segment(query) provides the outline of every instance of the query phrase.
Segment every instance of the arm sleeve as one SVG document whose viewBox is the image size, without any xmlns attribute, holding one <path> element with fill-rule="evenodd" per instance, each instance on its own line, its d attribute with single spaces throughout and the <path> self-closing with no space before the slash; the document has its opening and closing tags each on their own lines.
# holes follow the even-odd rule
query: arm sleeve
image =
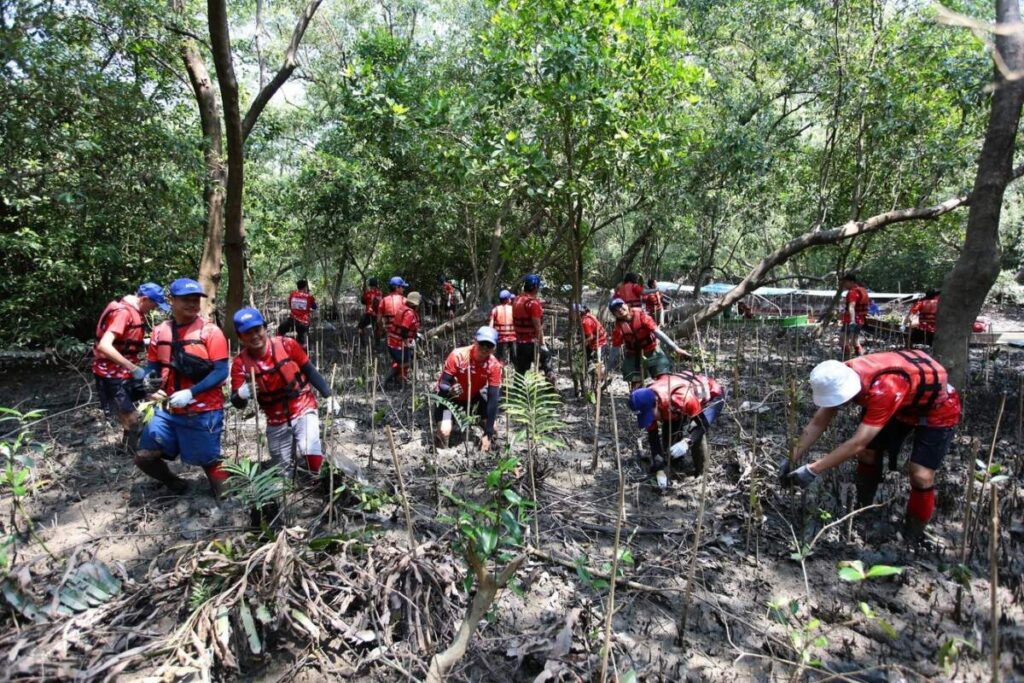
<svg viewBox="0 0 1024 683">
<path fill-rule="evenodd" d="M 438 391 L 439 395 L 446 396 L 450 390 L 451 386 L 454 382 L 454 376 L 447 371 L 443 371 L 438 382 Z"/>
<path fill-rule="evenodd" d="M 227 379 L 229 367 L 227 358 L 214 362 L 212 371 L 201 381 L 191 387 L 194 396 L 204 392 L 219 386 Z"/>
<path fill-rule="evenodd" d="M 489 436 L 494 436 L 494 424 L 496 419 L 500 394 L 500 387 L 492 386 L 487 387 L 487 400 L 486 419 L 484 431 Z"/>
<path fill-rule="evenodd" d="M 299 368 L 311 383 L 324 398 L 332 396 L 331 390 L 323 376 L 317 370 L 313 364 L 309 360 Z"/>
<path fill-rule="evenodd" d="M 647 432 L 648 443 L 653 456 L 663 456 L 663 451 L 660 436 L 660 430 L 656 421 Z"/>
</svg>

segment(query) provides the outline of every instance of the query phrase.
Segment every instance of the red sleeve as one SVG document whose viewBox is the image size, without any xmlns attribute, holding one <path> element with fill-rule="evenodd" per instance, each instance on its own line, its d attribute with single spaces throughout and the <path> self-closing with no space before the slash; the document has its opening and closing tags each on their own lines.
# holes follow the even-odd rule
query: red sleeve
<svg viewBox="0 0 1024 683">
<path fill-rule="evenodd" d="M 443 367 L 443 373 L 447 374 L 455 378 L 458 374 L 454 351 L 447 356 L 447 357 Z"/>
<path fill-rule="evenodd" d="M 530 317 L 537 320 L 542 319 L 543 315 L 543 307 L 539 300 L 533 298 L 530 303 Z"/>
<path fill-rule="evenodd" d="M 130 314 L 126 309 L 122 308 L 113 311 L 107 318 L 107 326 L 105 332 L 112 332 L 118 338 L 123 337 L 130 322 Z"/>
<path fill-rule="evenodd" d="M 655 320 L 650 315 L 645 312 L 641 312 L 642 318 L 642 322 L 645 327 L 652 332 L 652 333 L 658 329 L 658 326 Z"/>
<path fill-rule="evenodd" d="M 923 301 L 918 301 L 911 306 L 909 310 L 909 314 L 918 314 L 922 309 L 923 305 L 922 307 Z"/>
<path fill-rule="evenodd" d="M 284 341 L 284 346 L 285 350 L 288 354 L 289 358 L 302 368 L 309 360 L 307 352 L 303 349 L 301 345 L 293 339 L 289 337 L 281 337 Z"/>
<path fill-rule="evenodd" d="M 874 382 L 863 397 L 858 402 L 866 409 L 860 423 L 868 426 L 877 427 L 883 427 L 894 416 L 909 388 L 907 380 L 897 375 L 885 375 Z"/>
<path fill-rule="evenodd" d="M 409 308 L 409 316 L 408 329 L 410 333 L 410 336 L 415 337 L 418 332 L 420 328 L 420 320 L 418 315 L 413 311 Z"/>
<path fill-rule="evenodd" d="M 212 324 L 207 324 L 207 335 L 204 341 L 204 345 L 206 346 L 209 360 L 215 362 L 229 359 L 229 351 L 226 338 L 222 331 L 216 326 Z"/>
<path fill-rule="evenodd" d="M 642 285 L 635 283 L 631 283 L 635 299 L 643 301 L 644 292 L 644 288 Z"/>
<path fill-rule="evenodd" d="M 492 361 L 489 365 L 487 380 L 489 387 L 500 387 L 502 384 L 502 364 L 492 357 Z"/>
<path fill-rule="evenodd" d="M 623 338 L 618 324 L 615 324 L 612 330 L 612 347 L 621 347 L 623 343 Z"/>
<path fill-rule="evenodd" d="M 232 392 L 236 392 L 246 380 L 243 364 L 239 355 L 232 360 L 230 372 L 231 390 Z"/>
</svg>

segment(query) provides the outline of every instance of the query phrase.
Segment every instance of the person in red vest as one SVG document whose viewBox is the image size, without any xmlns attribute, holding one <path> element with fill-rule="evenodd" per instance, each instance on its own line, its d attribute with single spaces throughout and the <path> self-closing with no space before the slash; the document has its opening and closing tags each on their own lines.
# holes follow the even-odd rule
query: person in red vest
<svg viewBox="0 0 1024 683">
<path fill-rule="evenodd" d="M 387 327 L 387 341 L 388 351 L 392 360 L 391 368 L 383 381 L 386 386 L 396 378 L 400 384 L 404 384 L 407 379 L 409 366 L 411 365 L 417 337 L 420 327 L 420 320 L 418 314 L 418 308 L 421 302 L 421 293 L 413 291 L 409 293 L 402 308 L 394 315 Z"/>
<path fill-rule="evenodd" d="M 243 348 L 231 363 L 231 404 L 242 410 L 254 397 L 266 416 L 266 436 L 272 464 L 280 466 L 285 476 L 291 477 L 296 466 L 294 454 L 302 455 L 309 470 L 314 475 L 319 474 L 324 459 L 321 441 L 317 402 L 311 388 L 315 388 L 327 401 L 327 410 L 336 417 L 340 412 L 340 404 L 333 398 L 331 389 L 312 363 L 303 347 L 291 338 L 282 336 L 268 337 L 263 316 L 255 308 L 242 308 L 234 314 L 233 323 Z"/>
<path fill-rule="evenodd" d="M 841 340 L 844 358 L 864 354 L 864 348 L 860 342 L 860 335 L 866 320 L 867 313 L 871 302 L 867 289 L 859 282 L 855 273 L 849 272 L 842 276 L 841 286 L 847 290 L 842 318 L 842 327 Z"/>
<path fill-rule="evenodd" d="M 383 294 L 378 286 L 378 282 L 376 277 L 370 277 L 367 282 L 367 286 L 362 295 L 362 302 L 364 310 L 357 327 L 361 342 L 365 344 L 366 340 L 365 338 L 368 333 L 368 329 L 374 327 L 378 314 L 380 305 L 383 298 Z"/>
<path fill-rule="evenodd" d="M 498 333 L 494 328 L 485 326 L 478 329 L 474 336 L 474 344 L 454 349 L 447 357 L 435 388 L 438 395 L 465 409 L 470 413 L 475 413 L 484 417 L 484 432 L 481 442 L 481 451 L 488 452 L 496 436 L 495 425 L 502 382 L 502 364 L 493 354 L 498 342 Z M 451 416 L 444 413 L 449 409 L 439 403 L 435 410 L 435 421 L 438 425 L 435 437 L 441 447 L 447 447 L 452 425 Z"/>
<path fill-rule="evenodd" d="M 819 364 L 810 373 L 813 402 L 819 408 L 803 431 L 789 458 L 779 465 L 784 480 L 807 487 L 827 471 L 852 458 L 857 458 L 856 481 L 858 507 L 871 505 L 883 475 L 881 457 L 888 452 L 890 469 L 896 469 L 896 458 L 907 436 L 914 435 L 909 467 L 911 491 L 906 510 L 905 537 L 911 541 L 920 539 L 935 510 L 934 477 L 950 447 L 961 413 L 961 403 L 957 391 L 949 384 L 946 369 L 920 349 L 868 354 L 842 363 L 831 359 Z M 790 471 L 790 463 L 799 461 L 817 441 L 841 409 L 852 404 L 862 408 L 860 424 L 852 436 L 821 458 Z"/>
<path fill-rule="evenodd" d="M 308 344 L 308 332 L 311 325 L 311 313 L 319 308 L 313 295 L 309 291 L 308 280 L 302 279 L 297 281 L 297 289 L 289 295 L 288 302 L 290 313 L 291 329 L 295 330 L 297 342 L 305 349 Z"/>
<path fill-rule="evenodd" d="M 492 308 L 489 321 L 490 326 L 498 331 L 498 341 L 495 356 L 503 363 L 508 359 L 515 360 L 516 333 L 513 316 L 513 302 L 514 296 L 511 291 L 504 289 L 498 294 L 500 303 Z"/>
<path fill-rule="evenodd" d="M 629 308 L 639 308 L 643 306 L 643 300 L 645 291 L 638 274 L 630 272 L 625 274 L 615 291 L 614 298 L 622 299 Z"/>
<path fill-rule="evenodd" d="M 141 435 L 134 463 L 146 474 L 164 484 L 175 493 L 184 493 L 188 484 L 169 470 L 166 461 L 180 456 L 183 463 L 203 467 L 215 498 L 219 496 L 228 474 L 221 468 L 221 442 L 224 395 L 220 387 L 228 377 L 228 346 L 226 338 L 219 328 L 199 315 L 200 298 L 207 296 L 196 280 L 181 278 L 170 284 L 170 318 L 153 329 L 147 352 L 147 374 L 159 372 L 163 388 L 151 397 L 159 401 L 166 400 L 165 407 L 157 409 Z"/>
<path fill-rule="evenodd" d="M 607 334 L 604 326 L 593 314 L 585 304 L 573 304 L 573 310 L 578 314 L 582 332 L 587 366 L 591 368 L 602 361 L 601 353 L 607 342 Z"/>
<path fill-rule="evenodd" d="M 450 320 L 455 317 L 456 292 L 455 288 L 447 277 L 442 275 L 437 279 L 442 289 L 441 295 L 442 301 L 442 306 L 446 315 L 446 319 Z"/>
<path fill-rule="evenodd" d="M 907 329 L 907 343 L 909 348 L 915 336 L 915 332 L 920 331 L 925 344 L 930 345 L 932 344 L 936 327 L 937 314 L 940 296 L 940 290 L 928 290 L 923 298 L 913 303 L 904 319 L 903 324 Z M 910 326 L 912 316 L 917 316 L 917 325 Z"/>
<path fill-rule="evenodd" d="M 609 309 L 616 318 L 612 330 L 612 345 L 614 349 L 622 349 L 622 368 L 623 378 L 630 383 L 630 389 L 635 390 L 642 385 L 645 361 L 657 357 L 668 359 L 659 347 L 659 340 L 663 342 L 679 357 L 689 357 L 689 354 L 684 351 L 662 332 L 652 317 L 639 307 L 630 307 L 620 298 L 613 298 L 609 304 Z"/>
<path fill-rule="evenodd" d="M 664 303 L 663 296 L 658 288 L 656 280 L 653 277 L 648 279 L 647 284 L 648 289 L 644 290 L 643 301 L 643 305 L 646 312 L 660 325 L 664 324 Z"/>
<path fill-rule="evenodd" d="M 514 366 L 517 373 L 524 374 L 530 369 L 534 361 L 534 355 L 538 356 L 538 369 L 547 379 L 549 383 L 554 384 L 554 374 L 550 366 L 550 352 L 544 342 L 543 319 L 543 306 L 538 297 L 541 281 L 540 275 L 529 274 L 524 277 L 523 291 L 521 295 L 516 297 L 513 303 L 513 322 L 516 334 L 516 351 L 514 361 Z"/>
<path fill-rule="evenodd" d="M 145 397 L 144 382 L 147 370 L 141 365 L 140 355 L 144 349 L 144 317 L 158 306 L 165 313 L 170 310 L 160 286 L 149 281 L 139 286 L 136 293 L 110 302 L 105 307 L 97 324 L 92 367 L 101 409 L 110 420 L 117 420 L 124 432 L 124 446 L 133 451 L 136 447 L 139 416 L 134 402 Z"/>
<path fill-rule="evenodd" d="M 383 298 L 378 308 L 377 323 L 378 335 L 382 337 L 386 334 L 387 327 L 391 320 L 405 305 L 405 299 L 404 292 L 408 284 L 401 276 L 393 276 L 389 281 L 389 285 L 390 293 Z"/>
<path fill-rule="evenodd" d="M 668 480 L 665 472 L 669 457 L 674 460 L 691 453 L 697 475 L 704 473 L 707 450 L 706 432 L 721 413 L 725 400 L 725 390 L 712 378 L 686 371 L 672 374 L 670 361 L 663 355 L 648 360 L 648 372 L 656 378 L 648 387 L 633 390 L 629 399 L 629 407 L 636 413 L 639 427 L 646 431 L 651 452 L 651 469 L 660 488 L 666 488 Z"/>
</svg>

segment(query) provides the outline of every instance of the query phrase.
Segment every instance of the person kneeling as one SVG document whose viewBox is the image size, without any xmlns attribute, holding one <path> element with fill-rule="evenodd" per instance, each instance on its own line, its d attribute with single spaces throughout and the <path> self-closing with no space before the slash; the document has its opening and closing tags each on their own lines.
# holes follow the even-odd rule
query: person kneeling
<svg viewBox="0 0 1024 683">
<path fill-rule="evenodd" d="M 263 316 L 254 308 L 242 308 L 234 314 L 233 321 L 243 349 L 234 359 L 231 366 L 232 405 L 242 410 L 254 395 L 267 420 L 266 435 L 272 464 L 281 466 L 284 475 L 290 477 L 295 470 L 294 451 L 302 455 L 310 472 L 318 476 L 324 459 L 320 436 L 320 424 L 317 412 L 317 402 L 310 387 L 314 387 L 327 401 L 328 411 L 337 416 L 340 412 L 340 405 L 332 396 L 330 387 L 311 362 L 299 342 L 287 337 L 268 337 Z M 255 377 L 255 388 L 250 382 Z"/>
<path fill-rule="evenodd" d="M 498 334 L 494 328 L 486 326 L 478 329 L 475 335 L 475 343 L 469 346 L 457 348 L 448 355 L 436 386 L 436 393 L 459 407 L 465 407 L 471 415 L 474 411 L 485 418 L 484 433 L 481 442 L 481 451 L 488 452 L 495 437 L 495 425 L 502 381 L 502 364 L 493 354 L 497 344 Z M 435 437 L 440 447 L 447 447 L 451 429 L 451 416 L 443 414 L 449 410 L 441 403 L 435 408 L 435 420 L 439 426 Z"/>
</svg>

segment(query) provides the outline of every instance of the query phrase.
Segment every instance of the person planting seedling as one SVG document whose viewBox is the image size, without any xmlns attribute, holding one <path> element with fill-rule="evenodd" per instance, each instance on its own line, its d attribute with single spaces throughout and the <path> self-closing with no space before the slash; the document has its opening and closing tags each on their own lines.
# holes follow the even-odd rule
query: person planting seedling
<svg viewBox="0 0 1024 683">
<path fill-rule="evenodd" d="M 663 332 L 659 328 L 655 320 L 641 308 L 628 306 L 622 298 L 615 297 L 609 303 L 609 309 L 615 318 L 612 334 L 612 345 L 614 349 L 622 349 L 622 369 L 623 377 L 630 385 L 631 391 L 640 388 L 643 378 L 643 364 L 645 360 L 663 358 L 667 362 L 668 358 L 659 346 L 659 341 L 664 343 L 677 357 L 688 358 L 689 354 L 683 350 Z"/>
<path fill-rule="evenodd" d="M 481 450 L 488 452 L 496 435 L 495 424 L 502 383 L 502 363 L 493 355 L 498 341 L 498 332 L 492 327 L 486 326 L 478 329 L 474 336 L 475 344 L 454 349 L 447 357 L 436 386 L 436 394 L 459 407 L 465 406 L 471 415 L 474 411 L 484 417 L 484 434 L 481 440 Z M 439 426 L 435 438 L 442 447 L 447 447 L 452 427 L 452 416 L 444 414 L 451 411 L 442 403 L 438 403 L 435 420 Z"/>
</svg>

